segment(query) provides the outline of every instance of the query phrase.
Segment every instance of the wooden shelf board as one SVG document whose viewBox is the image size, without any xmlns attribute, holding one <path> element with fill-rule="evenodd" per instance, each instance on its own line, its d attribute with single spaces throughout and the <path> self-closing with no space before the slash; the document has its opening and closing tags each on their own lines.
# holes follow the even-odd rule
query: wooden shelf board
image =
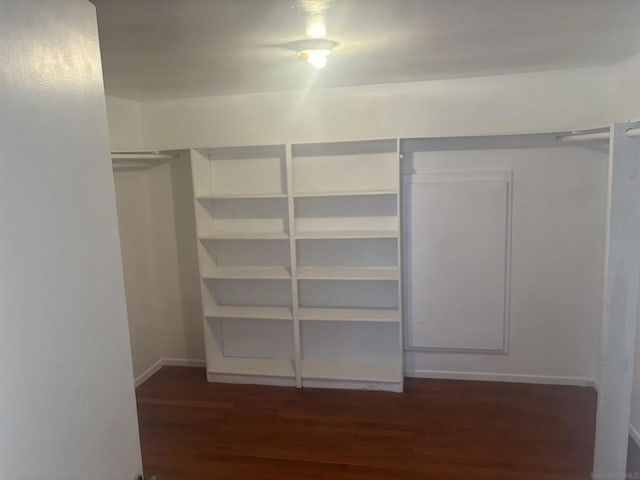
<svg viewBox="0 0 640 480">
<path fill-rule="evenodd" d="M 271 199 L 286 198 L 289 196 L 285 193 L 278 192 L 274 193 L 217 193 L 202 195 L 198 195 L 195 197 L 199 200 L 211 200 L 234 199 Z"/>
<path fill-rule="evenodd" d="M 287 307 L 247 306 L 219 306 L 206 312 L 205 315 L 208 318 L 222 318 L 255 319 L 278 320 L 289 320 L 293 319 L 291 309 Z"/>
<path fill-rule="evenodd" d="M 318 280 L 399 280 L 400 276 L 400 269 L 397 267 L 299 267 L 297 269 L 297 278 L 303 280 L 311 279 Z"/>
<path fill-rule="evenodd" d="M 297 239 L 356 239 L 379 238 L 398 238 L 398 231 L 394 230 L 326 230 L 324 231 L 300 231 L 296 232 Z"/>
<path fill-rule="evenodd" d="M 208 369 L 209 373 L 217 374 L 238 375 L 274 376 L 275 377 L 294 377 L 295 373 L 292 363 L 286 360 L 253 358 L 219 357 L 212 360 Z"/>
<path fill-rule="evenodd" d="M 253 240 L 251 239 L 260 240 L 267 240 L 288 239 L 289 237 L 286 232 L 267 232 L 263 231 L 257 232 L 248 231 L 244 232 L 222 231 L 215 232 L 211 232 L 208 234 L 199 235 L 199 240 Z"/>
<path fill-rule="evenodd" d="M 402 382 L 402 372 L 400 364 L 381 364 L 346 362 L 333 362 L 304 359 L 302 361 L 302 378 L 315 379 L 354 381 L 393 382 Z"/>
<path fill-rule="evenodd" d="M 323 197 L 353 196 L 364 196 L 387 195 L 395 195 L 399 192 L 394 189 L 380 189 L 378 190 L 369 190 L 337 191 L 325 191 L 303 192 L 295 192 L 293 195 L 298 198 Z"/>
<path fill-rule="evenodd" d="M 300 308 L 298 311 L 300 321 L 326 321 L 349 322 L 367 322 L 396 323 L 400 323 L 400 311 L 396 309 L 374 309 L 352 308 Z"/>
<path fill-rule="evenodd" d="M 206 280 L 213 279 L 263 279 L 267 280 L 272 279 L 291 279 L 290 270 L 286 267 L 260 267 L 256 266 L 238 267 L 221 266 L 223 267 L 218 267 L 211 271 L 203 273 L 202 278 Z"/>
</svg>

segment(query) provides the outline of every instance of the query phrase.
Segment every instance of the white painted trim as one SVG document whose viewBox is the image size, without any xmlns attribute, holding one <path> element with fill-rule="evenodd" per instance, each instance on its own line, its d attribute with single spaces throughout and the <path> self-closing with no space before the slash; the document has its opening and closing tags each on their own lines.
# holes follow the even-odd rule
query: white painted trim
<svg viewBox="0 0 640 480">
<path fill-rule="evenodd" d="M 405 351 L 416 351 L 440 353 L 450 353 L 491 354 L 508 355 L 510 348 L 511 310 L 512 214 L 513 208 L 513 170 L 509 169 L 499 170 L 466 170 L 444 171 L 412 171 L 401 175 L 402 206 L 409 212 L 411 208 L 408 186 L 414 184 L 435 184 L 465 182 L 471 183 L 495 181 L 505 182 L 507 190 L 507 196 L 505 206 L 505 245 L 504 260 L 505 264 L 504 275 L 502 348 L 492 349 L 484 348 L 432 347 L 413 345 L 409 327 L 405 328 L 403 335 Z M 403 281 L 405 296 L 401 297 L 404 302 L 404 322 L 409 323 L 412 317 L 412 307 L 409 297 L 411 289 L 411 270 L 413 263 L 411 259 L 409 221 L 404 221 L 401 230 L 402 237 L 406 239 L 403 244 L 403 251 L 405 256 L 402 260 Z M 407 212 L 405 220 L 411 216 Z"/>
<path fill-rule="evenodd" d="M 135 387 L 139 386 L 147 380 L 162 368 L 163 364 L 163 359 L 159 359 L 158 361 L 153 364 L 143 372 L 134 379 Z"/>
<path fill-rule="evenodd" d="M 629 427 L 629 434 L 638 447 L 640 447 L 640 433 L 630 422 Z M 594 382 L 593 387 L 598 393 L 599 389 L 599 382 L 595 379 L 592 381 Z"/>
<path fill-rule="evenodd" d="M 207 381 L 215 383 L 240 384 L 285 387 L 296 387 L 296 381 L 295 377 L 281 377 L 265 375 L 244 375 L 228 374 L 207 372 Z"/>
<path fill-rule="evenodd" d="M 362 381 L 313 379 L 305 379 L 303 376 L 302 383 L 302 388 L 338 389 L 374 391 L 381 391 L 397 393 L 403 393 L 403 382 L 382 382 Z"/>
<path fill-rule="evenodd" d="M 470 372 L 438 371 L 413 369 L 411 370 L 405 370 L 405 376 L 415 378 L 438 379 L 485 381 L 517 383 L 543 384 L 556 385 L 578 386 L 596 388 L 597 383 L 594 378 L 580 377 L 568 377 L 520 374 L 510 374 L 479 372 Z"/>
<path fill-rule="evenodd" d="M 161 358 L 134 379 L 135 387 L 138 387 L 150 378 L 164 366 L 194 367 L 206 367 L 206 361 L 204 360 L 175 358 Z"/>
<path fill-rule="evenodd" d="M 206 367 L 206 360 L 194 359 L 174 358 L 162 357 L 163 366 L 170 366 L 193 367 Z"/>
</svg>

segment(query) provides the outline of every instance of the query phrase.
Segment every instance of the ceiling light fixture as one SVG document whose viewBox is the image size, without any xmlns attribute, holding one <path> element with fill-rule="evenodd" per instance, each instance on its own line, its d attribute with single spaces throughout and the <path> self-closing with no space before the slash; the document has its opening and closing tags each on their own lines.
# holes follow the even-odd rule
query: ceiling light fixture
<svg viewBox="0 0 640 480">
<path fill-rule="evenodd" d="M 317 15 L 312 15 L 307 18 L 306 27 L 306 33 L 307 37 L 312 38 L 325 38 L 327 33 L 326 28 L 324 17 L 319 14 L 315 14 Z"/>
<path fill-rule="evenodd" d="M 327 63 L 327 57 L 331 54 L 333 49 L 337 46 L 337 42 L 325 39 L 310 39 L 297 42 L 296 48 L 298 56 L 306 61 L 317 69 L 321 69 L 325 67 Z"/>
</svg>

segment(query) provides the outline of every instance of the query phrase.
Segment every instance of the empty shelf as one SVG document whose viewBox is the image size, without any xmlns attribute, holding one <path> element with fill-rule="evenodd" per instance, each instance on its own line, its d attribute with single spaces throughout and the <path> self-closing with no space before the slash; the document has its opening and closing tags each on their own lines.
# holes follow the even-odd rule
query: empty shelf
<svg viewBox="0 0 640 480">
<path fill-rule="evenodd" d="M 289 196 L 285 193 L 281 193 L 275 192 L 277 193 L 217 193 L 202 195 L 198 195 L 195 197 L 199 200 L 233 199 L 255 199 L 286 198 Z"/>
<path fill-rule="evenodd" d="M 251 358 L 223 357 L 218 358 L 214 358 L 212 363 L 208 369 L 209 373 L 219 374 L 238 375 L 273 376 L 280 377 L 291 377 L 295 376 L 294 370 L 291 362 L 286 360 Z"/>
<path fill-rule="evenodd" d="M 298 279 L 333 280 L 398 280 L 400 275 L 400 269 L 397 267 L 298 267 L 297 272 Z"/>
<path fill-rule="evenodd" d="M 304 359 L 302 362 L 302 377 L 310 379 L 344 380 L 359 381 L 392 382 L 402 382 L 402 370 L 399 364 L 380 364 L 345 362 L 332 362 Z"/>
<path fill-rule="evenodd" d="M 297 231 L 295 236 L 299 239 L 341 239 L 374 238 L 396 238 L 399 233 L 395 230 L 327 230 L 325 231 Z"/>
<path fill-rule="evenodd" d="M 356 190 L 350 191 L 326 191 L 304 192 L 295 192 L 293 196 L 302 198 L 305 197 L 325 197 L 348 196 L 363 196 L 386 195 L 396 195 L 398 192 L 394 189 L 381 189 L 379 190 L 372 190 L 360 191 Z"/>
<path fill-rule="evenodd" d="M 285 267 L 260 267 L 256 266 L 246 267 L 234 267 L 222 266 L 208 272 L 204 272 L 202 276 L 203 279 L 253 279 L 291 279 L 289 269 Z"/>
<path fill-rule="evenodd" d="M 200 240 L 251 240 L 253 239 L 258 240 L 262 239 L 266 240 L 283 239 L 288 239 L 289 237 L 287 233 L 283 232 L 270 232 L 260 231 L 256 232 L 250 231 L 235 232 L 231 231 L 219 231 L 199 236 Z"/>
<path fill-rule="evenodd" d="M 219 306 L 205 313 L 206 318 L 231 318 L 254 319 L 289 320 L 292 319 L 291 309 L 287 307 L 247 306 Z"/>
<path fill-rule="evenodd" d="M 326 321 L 359 322 L 373 322 L 396 323 L 400 322 L 400 311 L 396 309 L 373 309 L 351 308 L 299 308 L 299 319 L 303 321 Z"/>
</svg>

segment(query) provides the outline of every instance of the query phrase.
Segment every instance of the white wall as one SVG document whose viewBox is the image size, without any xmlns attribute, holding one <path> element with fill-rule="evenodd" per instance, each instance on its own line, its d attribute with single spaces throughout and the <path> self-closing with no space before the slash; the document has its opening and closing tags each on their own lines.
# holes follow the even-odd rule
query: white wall
<svg viewBox="0 0 640 480">
<path fill-rule="evenodd" d="M 640 119 L 640 55 L 637 55 L 625 61 L 610 68 L 609 91 L 609 116 L 611 122 L 620 121 L 635 120 Z"/>
<path fill-rule="evenodd" d="M 609 71 L 604 68 L 585 69 L 436 81 L 311 90 L 306 92 L 287 92 L 184 99 L 145 102 L 142 106 L 142 126 L 145 143 L 156 148 L 283 143 L 378 138 L 440 136 L 553 131 L 598 127 L 608 124 L 608 105 Z"/>
<path fill-rule="evenodd" d="M 143 171 L 115 173 L 114 177 L 124 276 L 134 374 L 136 378 L 155 365 L 163 356 L 163 329 L 156 316 L 156 297 L 154 293 L 155 277 L 153 260 L 150 248 L 152 231 L 148 200 L 146 175 Z"/>
<path fill-rule="evenodd" d="M 131 150 L 142 149 L 144 144 L 142 135 L 141 114 L 141 104 L 137 101 L 110 96 L 106 96 L 106 104 L 107 108 L 111 150 Z"/>
<path fill-rule="evenodd" d="M 405 370 L 411 376 L 455 378 L 470 378 L 589 385 L 598 377 L 606 212 L 607 154 L 578 147 L 557 147 L 552 148 L 461 150 L 414 153 L 413 167 L 417 173 L 456 171 L 508 170 L 513 172 L 512 235 L 509 354 L 505 355 L 409 352 L 405 353 Z M 462 338 L 470 345 L 474 340 Z"/>
<path fill-rule="evenodd" d="M 204 365 L 204 353 L 201 309 L 193 213 L 190 166 L 187 159 L 176 160 L 146 170 L 120 171 L 114 174 L 127 301 L 134 371 L 137 381 L 143 380 L 163 363 L 194 365 Z M 182 213 L 176 217 L 176 208 Z"/>
<path fill-rule="evenodd" d="M 0 31 L 2 35 L 0 90 L 0 367 L 0 478 L 39 480 L 94 478 L 116 480 L 129 480 L 142 471 L 114 194 L 108 151 L 107 125 L 94 6 L 85 0 L 0 2 Z"/>
<path fill-rule="evenodd" d="M 149 212 L 151 223 L 151 241 L 150 248 L 154 270 L 155 286 L 156 316 L 164 323 L 164 331 L 162 347 L 163 357 L 179 362 L 201 362 L 204 366 L 204 348 L 202 336 L 202 315 L 197 264 L 195 223 L 193 210 L 190 162 L 186 156 L 146 171 Z"/>
</svg>

